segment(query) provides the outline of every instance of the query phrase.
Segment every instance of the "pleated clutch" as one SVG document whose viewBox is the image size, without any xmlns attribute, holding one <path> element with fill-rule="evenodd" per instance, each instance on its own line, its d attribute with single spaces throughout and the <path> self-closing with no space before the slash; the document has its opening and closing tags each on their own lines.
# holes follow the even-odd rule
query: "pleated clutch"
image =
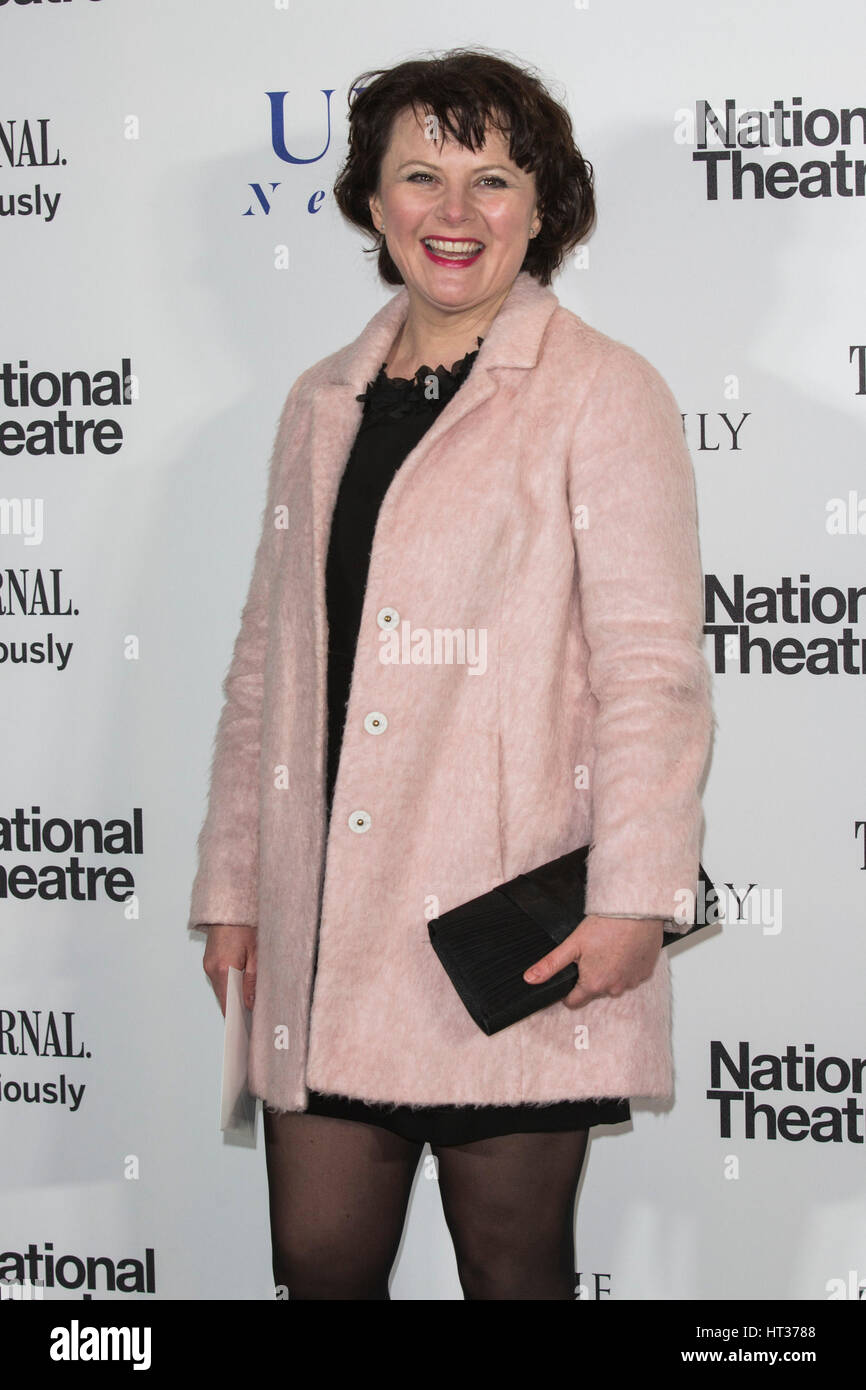
<svg viewBox="0 0 866 1390">
<path fill-rule="evenodd" d="M 429 921 L 428 928 L 431 943 L 469 1014 L 486 1035 L 491 1035 L 566 996 L 578 981 L 578 966 L 573 962 L 542 983 L 532 985 L 523 980 L 523 972 L 569 936 L 583 920 L 589 844 L 519 876 Z M 718 921 L 718 894 L 700 865 L 696 920 L 685 933 L 664 932 L 663 947 Z"/>
</svg>

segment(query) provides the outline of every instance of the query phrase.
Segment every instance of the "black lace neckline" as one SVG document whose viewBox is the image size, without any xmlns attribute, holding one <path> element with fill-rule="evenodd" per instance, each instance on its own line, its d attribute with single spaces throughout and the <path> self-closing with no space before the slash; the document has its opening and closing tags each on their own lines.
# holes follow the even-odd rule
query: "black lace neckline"
<svg viewBox="0 0 866 1390">
<path fill-rule="evenodd" d="M 398 419 L 415 412 L 434 409 L 454 394 L 469 373 L 483 342 L 482 337 L 477 337 L 478 347 L 467 353 L 449 368 L 441 364 L 434 369 L 423 363 L 411 379 L 402 377 L 390 378 L 385 373 L 386 363 L 382 363 L 377 377 L 355 398 L 364 404 L 364 422 L 383 416 Z M 438 391 L 431 398 L 428 379 L 434 375 L 438 382 Z"/>
</svg>

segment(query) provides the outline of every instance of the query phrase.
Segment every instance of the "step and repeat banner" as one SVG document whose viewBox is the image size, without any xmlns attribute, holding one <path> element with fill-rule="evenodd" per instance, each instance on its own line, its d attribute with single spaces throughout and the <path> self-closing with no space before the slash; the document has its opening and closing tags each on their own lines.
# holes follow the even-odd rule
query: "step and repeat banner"
<svg viewBox="0 0 866 1390">
<path fill-rule="evenodd" d="M 303 369 L 352 339 L 389 295 L 330 191 L 345 153 L 347 89 L 361 71 L 479 44 L 537 68 L 571 112 L 579 145 L 596 170 L 599 226 L 552 284 L 564 306 L 646 355 L 672 386 L 695 464 L 716 729 L 706 788 L 702 862 L 721 892 L 725 924 L 673 949 L 675 1102 L 634 1102 L 631 1124 L 594 1130 L 576 1212 L 578 1299 L 859 1299 L 866 1289 L 864 954 L 866 867 L 866 301 L 862 243 L 866 202 L 866 16 L 858 0 L 770 5 L 602 0 L 474 0 L 428 6 L 296 0 L 0 0 L 0 325 L 0 675 L 3 745 L 0 803 L 0 1279 L 56 1299 L 273 1299 L 261 1107 L 255 1143 L 228 1139 L 219 1129 L 223 1018 L 202 968 L 203 936 L 184 931 L 221 692 L 251 572 L 275 427 L 288 389 Z M 391 1292 L 396 1300 L 462 1298 L 430 1157 L 419 1166 Z"/>
</svg>

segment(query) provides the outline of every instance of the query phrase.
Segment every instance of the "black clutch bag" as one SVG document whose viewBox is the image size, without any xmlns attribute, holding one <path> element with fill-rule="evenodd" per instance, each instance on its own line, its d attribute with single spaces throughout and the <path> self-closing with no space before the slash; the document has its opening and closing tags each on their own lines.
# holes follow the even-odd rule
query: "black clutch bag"
<svg viewBox="0 0 866 1390">
<path fill-rule="evenodd" d="M 578 981 L 578 966 L 573 962 L 542 983 L 532 985 L 523 980 L 523 972 L 574 931 L 584 916 L 588 844 L 518 877 L 429 921 L 428 927 L 431 944 L 472 1018 L 488 1036 L 565 997 Z M 696 920 L 685 933 L 664 932 L 663 947 L 718 921 L 718 893 L 700 865 Z"/>
</svg>

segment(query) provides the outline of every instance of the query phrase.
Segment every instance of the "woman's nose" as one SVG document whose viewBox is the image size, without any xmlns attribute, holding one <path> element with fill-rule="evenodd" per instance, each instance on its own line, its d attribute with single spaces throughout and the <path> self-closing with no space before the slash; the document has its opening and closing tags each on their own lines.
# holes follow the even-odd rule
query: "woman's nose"
<svg viewBox="0 0 866 1390">
<path fill-rule="evenodd" d="M 471 195 L 468 191 L 456 188 L 444 191 L 437 207 L 437 213 L 443 222 L 459 230 L 464 223 L 471 219 L 474 214 Z"/>
</svg>

